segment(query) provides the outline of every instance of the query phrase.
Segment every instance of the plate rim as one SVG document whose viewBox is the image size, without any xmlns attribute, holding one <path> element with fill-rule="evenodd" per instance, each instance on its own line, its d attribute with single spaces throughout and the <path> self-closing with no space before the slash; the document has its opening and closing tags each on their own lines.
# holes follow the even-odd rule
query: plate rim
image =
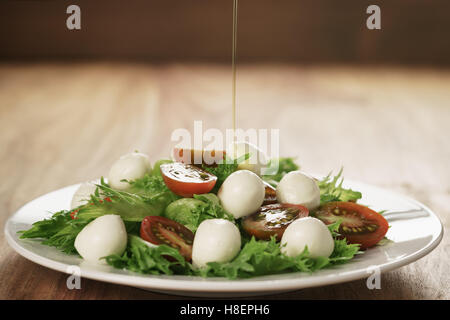
<svg viewBox="0 0 450 320">
<path fill-rule="evenodd" d="M 152 282 L 141 283 L 146 275 L 130 272 L 126 274 L 111 273 L 103 271 L 84 269 L 80 265 L 81 277 L 83 278 L 111 283 L 148 289 L 195 293 L 255 293 L 299 290 L 305 288 L 337 284 L 369 277 L 368 268 L 344 272 L 338 276 L 334 275 L 303 277 L 299 278 L 294 275 L 305 273 L 297 272 L 271 275 L 267 277 L 274 277 L 288 274 L 293 276 L 286 279 L 267 279 L 261 280 L 261 277 L 231 280 L 226 278 L 204 278 L 197 276 L 192 276 L 193 279 L 169 279 L 156 276 L 147 279 Z M 444 229 L 441 219 L 429 207 L 416 200 L 388 189 L 352 180 L 345 180 L 350 184 L 355 183 L 387 192 L 391 194 L 404 199 L 416 205 L 425 211 L 439 223 L 440 227 L 439 234 L 424 247 L 402 259 L 377 265 L 381 272 L 386 272 L 409 264 L 420 259 L 435 249 L 441 242 L 444 233 Z M 47 268 L 67 274 L 72 274 L 66 269 L 69 265 L 40 255 L 25 248 L 16 241 L 10 231 L 10 226 L 13 222 L 13 218 L 29 204 L 53 193 L 62 192 L 66 189 L 75 188 L 78 184 L 74 184 L 50 192 L 40 196 L 28 202 L 17 210 L 8 218 L 4 226 L 4 232 L 7 242 L 15 251 L 28 260 Z M 270 285 L 276 284 L 276 288 Z"/>
</svg>

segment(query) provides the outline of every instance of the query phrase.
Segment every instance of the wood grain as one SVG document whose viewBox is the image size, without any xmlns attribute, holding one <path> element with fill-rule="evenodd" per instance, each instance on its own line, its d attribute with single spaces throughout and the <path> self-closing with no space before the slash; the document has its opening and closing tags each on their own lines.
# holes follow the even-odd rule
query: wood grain
<svg viewBox="0 0 450 320">
<path fill-rule="evenodd" d="M 364 280 L 270 296 L 275 299 L 331 298 L 344 299 L 450 299 L 450 240 L 449 236 L 450 218 L 450 171 L 448 164 L 450 157 L 449 131 L 450 115 L 450 70 L 385 68 L 354 68 L 342 66 L 312 67 L 270 64 L 266 65 L 240 65 L 238 71 L 238 109 L 239 125 L 244 128 L 281 128 L 281 154 L 296 155 L 306 171 L 325 173 L 344 164 L 346 177 L 394 190 L 413 197 L 429 206 L 439 215 L 445 226 L 444 240 L 431 254 L 410 265 L 382 275 L 382 290 L 367 290 Z M 157 159 L 168 154 L 170 134 L 175 128 L 192 128 L 194 120 L 203 120 L 205 127 L 228 128 L 231 124 L 230 105 L 231 71 L 229 66 L 201 64 L 192 65 L 178 64 L 163 65 L 92 63 L 88 64 L 50 64 L 0 65 L 0 225 L 2 229 L 8 216 L 35 197 L 64 186 L 105 175 L 113 161 L 122 154 L 137 149 Z M 82 290 L 67 290 L 66 275 L 38 266 L 15 253 L 2 237 L 0 241 L 0 299 L 170 299 L 175 297 L 122 286 L 82 279 Z"/>
</svg>

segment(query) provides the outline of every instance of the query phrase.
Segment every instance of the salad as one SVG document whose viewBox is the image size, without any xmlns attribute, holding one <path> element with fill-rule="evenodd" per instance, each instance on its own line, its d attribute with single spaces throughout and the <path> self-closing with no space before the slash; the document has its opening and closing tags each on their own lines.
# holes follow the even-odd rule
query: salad
<svg viewBox="0 0 450 320">
<path fill-rule="evenodd" d="M 36 239 L 65 253 L 77 255 L 89 262 L 107 264 L 117 268 L 145 274 L 188 275 L 207 277 L 225 277 L 232 279 L 291 272 L 310 272 L 348 262 L 363 251 L 377 244 L 384 238 L 389 226 L 383 215 L 357 203 L 362 193 L 342 187 L 342 170 L 335 176 L 329 175 L 319 181 L 301 171 L 293 158 L 272 159 L 278 161 L 278 170 L 273 175 L 259 175 L 263 163 L 249 161 L 257 147 L 243 143 L 249 152 L 230 157 L 226 152 L 216 152 L 220 160 L 209 164 L 202 158 L 200 164 L 193 165 L 189 160 L 196 152 L 188 149 L 175 149 L 173 160 L 165 159 L 157 161 L 151 167 L 148 155 L 135 152 L 123 156 L 113 164 L 106 179 L 101 178 L 99 182 L 87 182 L 82 184 L 73 196 L 70 210 L 62 210 L 53 214 L 50 218 L 34 223 L 29 230 L 20 231 L 20 239 Z"/>
</svg>

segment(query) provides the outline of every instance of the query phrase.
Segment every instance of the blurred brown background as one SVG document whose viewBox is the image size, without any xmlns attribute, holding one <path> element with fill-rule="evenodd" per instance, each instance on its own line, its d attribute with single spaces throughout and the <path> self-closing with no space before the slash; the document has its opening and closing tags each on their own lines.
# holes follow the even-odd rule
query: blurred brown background
<svg viewBox="0 0 450 320">
<path fill-rule="evenodd" d="M 232 0 L 134 0 L 130 1 L 110 0 L 45 1 L 3 0 L 0 4 L 0 57 L 7 59 L 38 59 L 95 58 L 151 60 L 230 61 Z M 354 0 L 240 0 L 239 5 L 239 28 L 238 51 L 240 61 L 275 61 L 361 63 L 439 64 L 450 65 L 450 2 L 446 0 L 402 0 L 380 1 Z M 69 4 L 79 4 L 82 14 L 82 30 L 70 31 L 65 27 L 66 9 Z M 366 9 L 371 3 L 381 6 L 382 30 L 368 30 L 365 25 Z"/>
<path fill-rule="evenodd" d="M 280 155 L 295 156 L 304 171 L 322 174 L 345 167 L 344 177 L 399 192 L 423 202 L 438 214 L 445 227 L 444 240 L 431 254 L 407 266 L 382 275 L 382 290 L 368 290 L 363 280 L 269 296 L 273 299 L 450 299 L 450 129 L 450 0 L 239 0 L 237 107 L 238 128 L 280 128 Z M 170 153 L 170 134 L 177 128 L 192 129 L 194 120 L 202 120 L 205 128 L 231 128 L 231 64 L 232 0 L 63 0 L 0 0 L 0 231 L 9 216 L 26 203 L 55 189 L 107 175 L 111 164 L 122 154 L 136 150 L 149 154 L 152 162 Z M 0 299 L 140 299 L 171 298 L 167 295 L 85 279 L 80 290 L 67 290 L 66 275 L 35 264 L 21 257 L 0 236 Z M 66 27 L 66 9 L 71 3 L 81 6 L 81 31 L 69 31 Z M 366 9 L 371 3 L 381 6 L 381 30 L 368 30 Z"/>
</svg>

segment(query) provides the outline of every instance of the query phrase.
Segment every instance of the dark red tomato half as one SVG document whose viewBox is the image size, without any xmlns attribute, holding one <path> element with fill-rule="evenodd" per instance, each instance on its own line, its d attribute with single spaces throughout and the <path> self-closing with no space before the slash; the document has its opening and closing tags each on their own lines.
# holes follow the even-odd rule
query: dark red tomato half
<svg viewBox="0 0 450 320">
<path fill-rule="evenodd" d="M 192 257 L 192 246 L 194 238 L 194 234 L 188 229 L 175 221 L 164 217 L 156 216 L 149 216 L 144 218 L 141 224 L 140 232 L 141 238 L 156 245 L 164 244 L 169 246 L 178 250 L 183 257 L 188 261 L 190 261 Z"/>
<path fill-rule="evenodd" d="M 276 189 L 273 186 L 266 182 L 264 182 L 265 186 L 265 196 L 264 200 L 263 205 L 273 204 L 277 203 Z"/>
<path fill-rule="evenodd" d="M 299 218 L 308 216 L 309 212 L 307 208 L 300 205 L 288 204 L 284 203 L 284 204 L 277 203 L 277 204 L 264 205 L 255 213 L 242 219 L 242 226 L 247 233 L 253 236 L 257 239 L 264 240 L 269 240 L 275 234 L 277 241 L 280 241 L 285 230 L 290 223 Z"/>
<path fill-rule="evenodd" d="M 178 162 L 161 164 L 160 169 L 164 182 L 171 191 L 180 196 L 185 197 L 191 197 L 195 194 L 201 194 L 210 192 L 213 188 L 217 180 L 217 177 L 193 165 L 185 164 Z"/>
<path fill-rule="evenodd" d="M 339 233 L 346 238 L 349 243 L 361 244 L 361 249 L 365 249 L 373 246 L 383 239 L 388 230 L 389 226 L 387 221 L 382 215 L 367 207 L 351 202 L 331 202 L 323 205 L 314 211 L 314 216 L 322 221 L 326 224 L 332 224 L 342 218 L 342 222 L 339 228 Z"/>
</svg>

